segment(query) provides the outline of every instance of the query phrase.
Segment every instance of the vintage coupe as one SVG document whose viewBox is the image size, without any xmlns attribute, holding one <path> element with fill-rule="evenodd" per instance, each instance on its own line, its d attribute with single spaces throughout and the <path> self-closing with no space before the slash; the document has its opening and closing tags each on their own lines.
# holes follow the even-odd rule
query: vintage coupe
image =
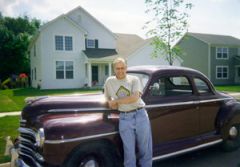
<svg viewBox="0 0 240 167">
<path fill-rule="evenodd" d="M 145 102 L 151 123 L 153 142 L 153 160 L 162 159 L 217 144 L 221 145 L 225 151 L 229 151 L 236 150 L 240 144 L 240 103 L 231 97 L 225 94 L 216 91 L 211 83 L 204 75 L 197 71 L 189 68 L 165 66 L 136 66 L 128 69 L 129 74 L 138 76 L 144 88 L 142 97 Z M 22 111 L 19 130 L 20 134 L 19 153 L 18 166 L 28 166 L 32 167 L 51 166 L 110 167 L 122 166 L 122 145 L 118 130 L 118 111 L 108 109 L 102 93 L 100 94 L 92 94 L 65 96 L 40 97 L 34 100 L 28 101 L 28 105 Z"/>
</svg>

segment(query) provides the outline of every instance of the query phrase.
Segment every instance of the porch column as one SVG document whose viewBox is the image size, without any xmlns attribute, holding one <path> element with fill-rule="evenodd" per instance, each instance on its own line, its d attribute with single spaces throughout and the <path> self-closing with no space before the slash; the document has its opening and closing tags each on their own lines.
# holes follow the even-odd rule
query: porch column
<svg viewBox="0 0 240 167">
<path fill-rule="evenodd" d="M 110 77 L 112 74 L 112 63 L 108 63 L 108 73 Z"/>
<path fill-rule="evenodd" d="M 91 87 L 92 87 L 92 69 L 90 61 L 88 64 L 88 86 Z"/>
</svg>

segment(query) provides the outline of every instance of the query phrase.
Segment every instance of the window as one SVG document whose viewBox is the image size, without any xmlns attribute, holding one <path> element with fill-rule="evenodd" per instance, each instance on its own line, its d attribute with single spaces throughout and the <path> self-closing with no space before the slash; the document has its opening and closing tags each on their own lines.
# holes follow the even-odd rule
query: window
<svg viewBox="0 0 240 167">
<path fill-rule="evenodd" d="M 33 81 L 34 73 L 33 74 L 33 69 L 31 69 L 31 81 Z"/>
<path fill-rule="evenodd" d="M 91 39 L 87 39 L 87 48 L 95 48 L 95 40 Z"/>
<path fill-rule="evenodd" d="M 73 40 L 71 36 L 62 36 L 56 35 L 55 38 L 55 46 L 56 50 L 62 50 L 66 49 L 64 50 L 69 51 L 73 50 Z"/>
<path fill-rule="evenodd" d="M 36 57 L 36 45 L 34 43 L 34 57 Z"/>
<path fill-rule="evenodd" d="M 56 78 L 59 79 L 64 79 L 64 61 L 57 61 L 56 64 Z"/>
<path fill-rule="evenodd" d="M 67 51 L 72 50 L 73 46 L 72 48 L 72 37 L 70 36 L 65 36 L 65 50 L 69 50 Z"/>
<path fill-rule="evenodd" d="M 240 77 L 240 67 L 238 67 L 238 77 Z"/>
<path fill-rule="evenodd" d="M 219 79 L 228 79 L 228 66 L 216 66 L 216 78 Z"/>
<path fill-rule="evenodd" d="M 56 79 L 73 79 L 73 61 L 56 61 Z"/>
<path fill-rule="evenodd" d="M 186 95 L 190 95 L 193 93 L 192 88 L 187 78 L 183 76 L 178 76 L 174 77 L 161 77 L 154 82 L 150 87 L 151 93 L 151 95 L 156 96 L 177 96 Z"/>
<path fill-rule="evenodd" d="M 67 61 L 65 62 L 66 70 L 66 79 L 73 79 L 73 62 L 71 61 Z"/>
<path fill-rule="evenodd" d="M 216 48 L 216 59 L 228 59 L 228 48 Z"/>
<path fill-rule="evenodd" d="M 37 71 L 36 73 L 36 66 L 34 69 L 34 79 L 37 80 L 37 73 L 36 75 Z"/>
<path fill-rule="evenodd" d="M 209 88 L 207 83 L 201 79 L 199 78 L 194 78 L 194 80 L 198 93 L 202 94 L 211 92 Z"/>
<path fill-rule="evenodd" d="M 56 50 L 63 50 L 63 36 L 55 36 L 55 44 Z"/>
</svg>

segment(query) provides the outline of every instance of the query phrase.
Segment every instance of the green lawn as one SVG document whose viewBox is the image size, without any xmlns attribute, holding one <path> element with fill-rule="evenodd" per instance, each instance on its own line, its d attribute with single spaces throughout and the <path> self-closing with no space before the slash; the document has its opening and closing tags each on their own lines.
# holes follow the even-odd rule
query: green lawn
<svg viewBox="0 0 240 167">
<path fill-rule="evenodd" d="M 234 85 L 232 86 L 215 86 L 215 87 L 218 91 L 233 92 L 240 92 L 240 85 Z"/>
<path fill-rule="evenodd" d="M 6 145 L 5 139 L 7 136 L 11 136 L 11 140 L 12 138 L 13 140 L 18 136 L 18 132 L 17 130 L 19 126 L 19 116 L 8 116 L 4 117 L 0 117 L 0 163 L 8 162 L 10 161 L 10 157 L 8 156 L 4 156 L 5 148 L 5 143 Z"/>
<path fill-rule="evenodd" d="M 0 112 L 4 112 L 19 111 L 23 108 L 25 104 L 24 99 L 28 97 L 41 96 L 54 95 L 73 94 L 87 93 L 101 91 L 98 89 L 89 89 L 91 90 L 83 89 L 72 89 L 48 90 L 42 90 L 31 88 L 22 88 L 20 89 L 14 89 L 0 90 Z"/>
</svg>

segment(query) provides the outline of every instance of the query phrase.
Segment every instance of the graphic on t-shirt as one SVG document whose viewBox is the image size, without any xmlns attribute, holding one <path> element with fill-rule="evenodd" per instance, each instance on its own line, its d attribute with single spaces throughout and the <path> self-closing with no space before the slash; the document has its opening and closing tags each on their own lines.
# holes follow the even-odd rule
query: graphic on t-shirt
<svg viewBox="0 0 240 167">
<path fill-rule="evenodd" d="M 128 96 L 130 96 L 130 91 L 126 88 L 124 86 L 120 86 L 117 92 L 116 91 L 116 95 L 120 98 Z"/>
</svg>

